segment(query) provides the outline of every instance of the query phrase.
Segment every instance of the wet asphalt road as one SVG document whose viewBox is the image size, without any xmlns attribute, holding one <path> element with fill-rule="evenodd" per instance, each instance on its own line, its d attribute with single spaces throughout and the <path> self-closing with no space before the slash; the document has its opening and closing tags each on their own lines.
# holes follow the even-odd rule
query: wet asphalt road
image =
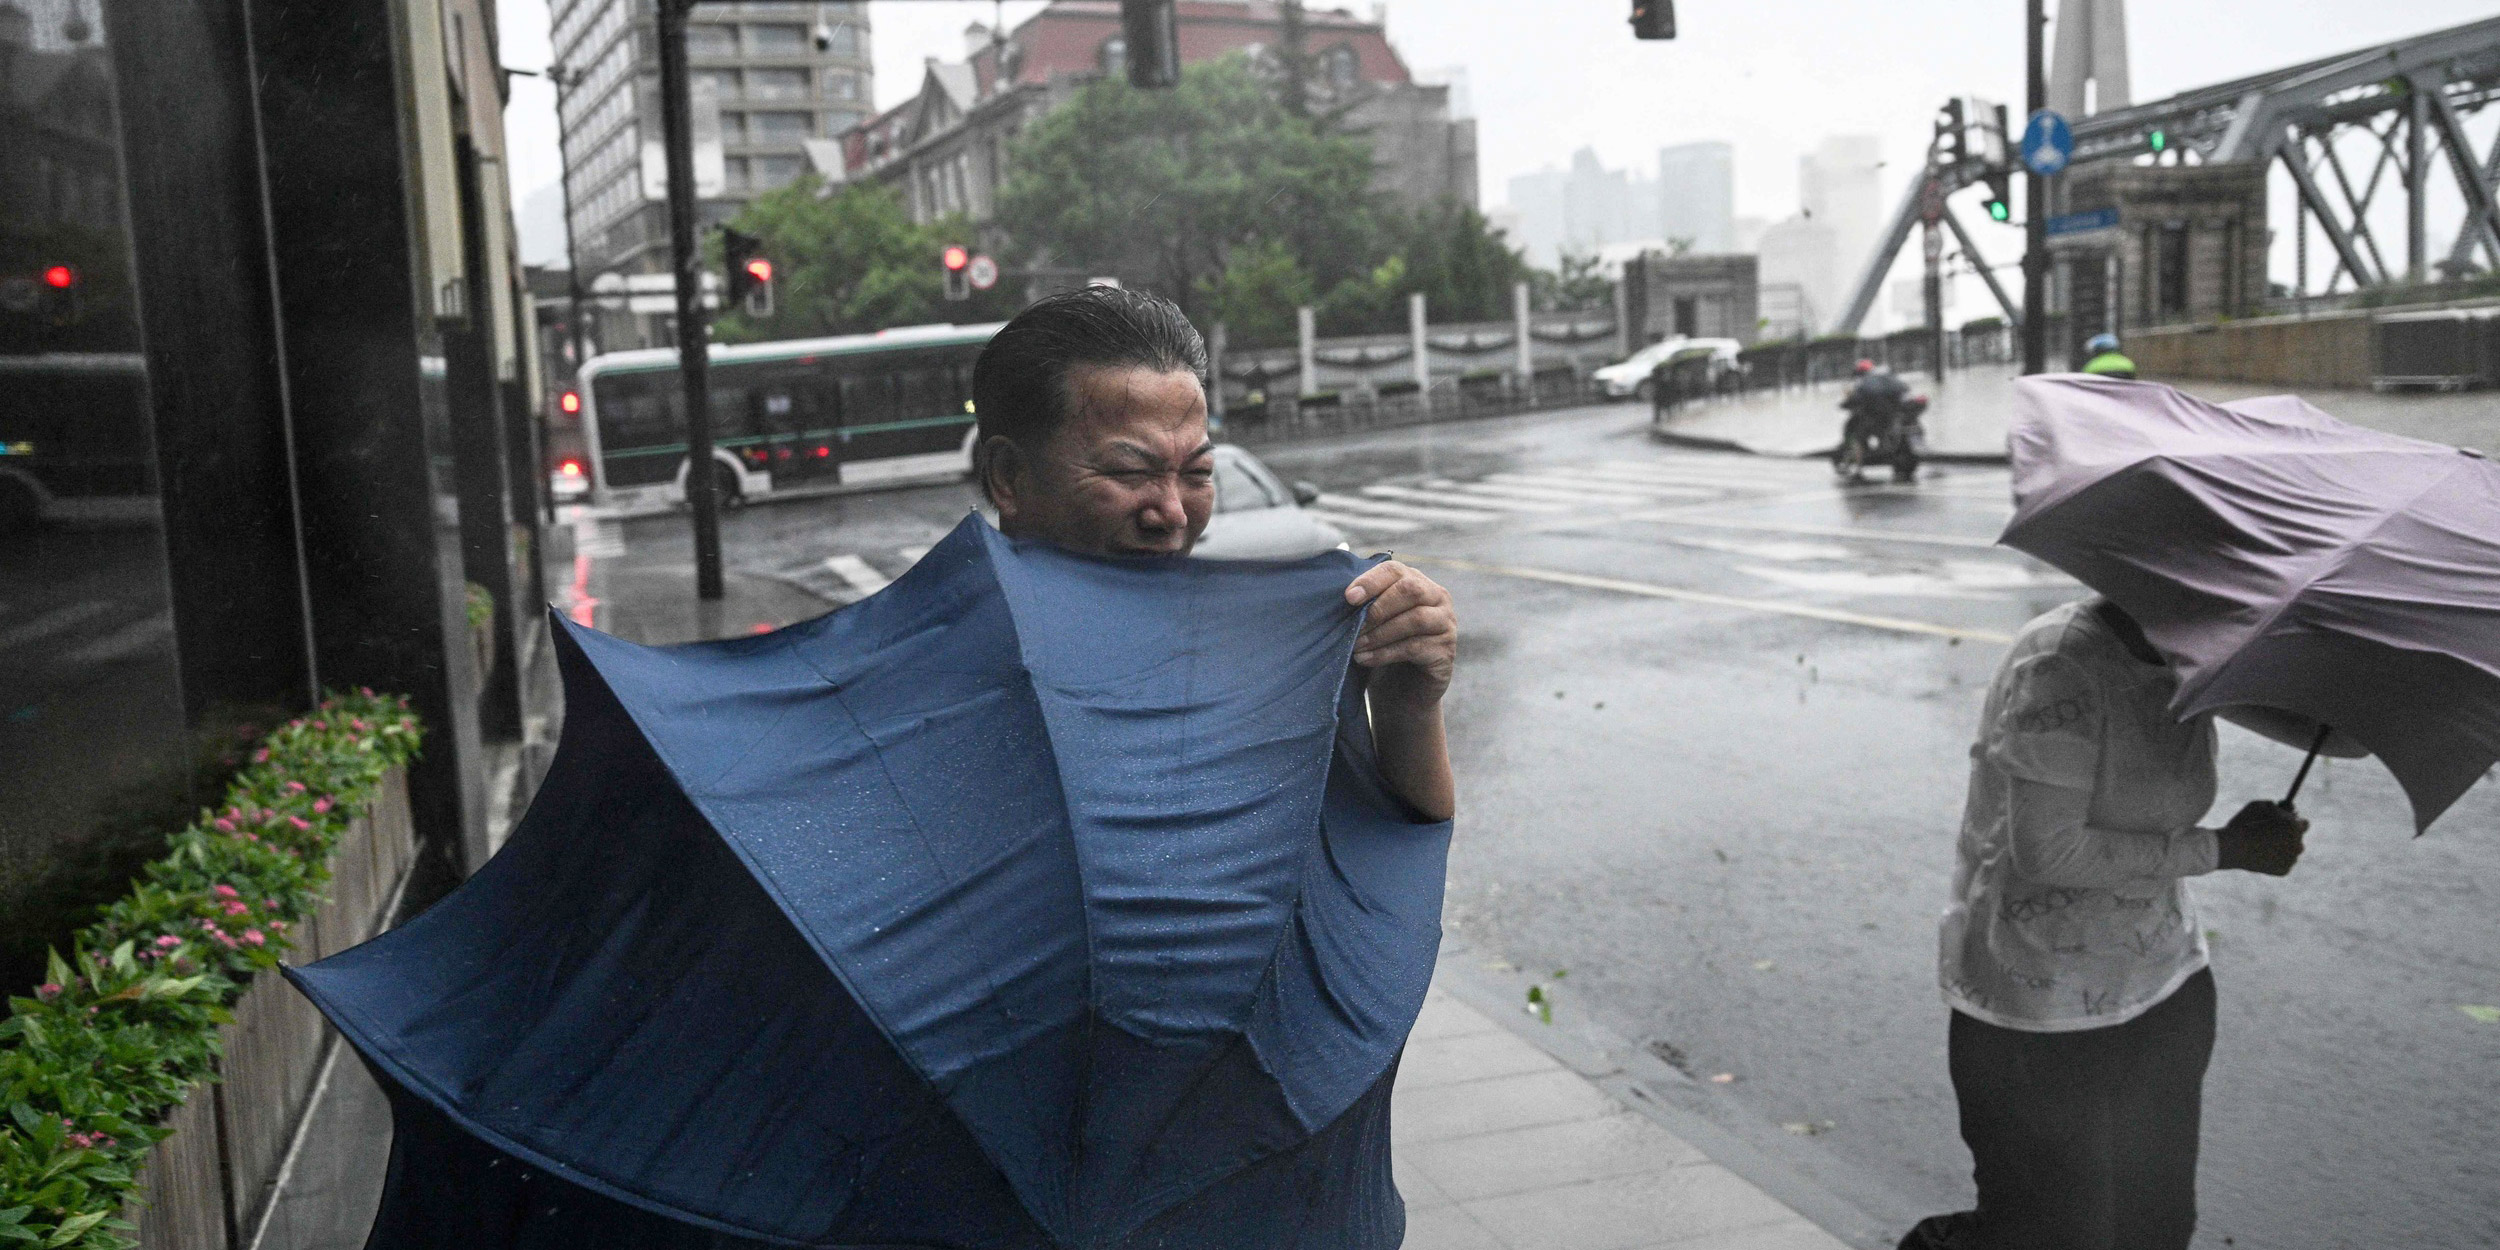
<svg viewBox="0 0 2500 1250">
<path fill-rule="evenodd" d="M 1282 476 L 1316 481 L 1360 549 L 1395 549 L 1453 589 L 1462 622 L 1462 669 L 1448 705 L 1463 794 L 1446 910 L 1452 935 L 1553 987 L 1561 1012 L 1582 1012 L 1724 1091 L 1724 1125 L 1844 1191 L 1895 1233 L 1921 1214 L 1967 1206 L 1970 1190 L 1944 1063 L 1944 1011 L 1934 991 L 1934 923 L 1947 884 L 1975 716 L 2006 634 L 2081 590 L 2049 569 L 1989 544 L 2008 511 L 2003 468 L 1936 468 L 1914 486 L 1841 489 L 1820 464 L 1676 450 L 1649 438 L 1644 409 L 1617 407 L 1409 429 L 1259 450 Z M 2459 1008 L 2500 1003 L 2500 789 L 2487 782 L 2417 841 L 2397 789 L 2371 762 L 2325 761 L 2302 802 L 2315 824 L 2303 865 L 2287 880 L 2221 873 L 2198 884 L 2221 991 L 2220 1037 L 2207 1092 L 2201 1247 L 2500 1246 L 2500 1028 Z M 727 521 L 732 605 L 696 621 L 679 608 L 690 569 L 676 516 L 582 527 L 588 555 L 550 572 L 602 626 L 656 639 L 744 631 L 812 614 L 897 574 L 972 503 L 962 485 L 744 508 Z M 2246 799 L 2280 796 L 2297 755 L 2225 726 L 2217 823 Z"/>
</svg>

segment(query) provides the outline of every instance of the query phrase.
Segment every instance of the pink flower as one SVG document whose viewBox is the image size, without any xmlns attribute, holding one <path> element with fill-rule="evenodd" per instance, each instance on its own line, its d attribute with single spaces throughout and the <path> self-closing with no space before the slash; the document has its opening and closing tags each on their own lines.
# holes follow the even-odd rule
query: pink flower
<svg viewBox="0 0 2500 1250">
<path fill-rule="evenodd" d="M 290 927 L 288 922 L 281 920 L 272 920 L 267 923 L 267 927 L 274 932 L 283 933 Z"/>
<path fill-rule="evenodd" d="M 328 795 L 314 800 L 313 809 L 316 813 L 327 813 L 334 805 L 333 801 Z"/>
<path fill-rule="evenodd" d="M 291 824 L 298 830 L 308 830 L 312 827 L 309 822 L 298 816 L 289 816 L 288 818 Z"/>
<path fill-rule="evenodd" d="M 251 758 L 253 763 L 266 763 L 270 757 L 270 751 L 266 748 L 260 748 L 254 752 Z"/>
<path fill-rule="evenodd" d="M 360 686 L 358 689 L 361 696 L 368 698 L 375 697 L 374 692 L 369 686 Z"/>
<path fill-rule="evenodd" d="M 230 899 L 239 898 L 239 892 L 231 885 L 220 883 L 212 886 L 212 893 L 223 898 Z"/>
<path fill-rule="evenodd" d="M 47 982 L 37 988 L 37 996 L 44 1001 L 49 1001 L 59 996 L 62 992 L 62 988 L 59 984 Z"/>
<path fill-rule="evenodd" d="M 326 720 L 316 720 L 312 722 L 312 727 L 318 730 L 327 731 L 329 726 Z"/>
<path fill-rule="evenodd" d="M 235 831 L 236 826 L 232 820 L 221 816 L 213 822 L 215 828 L 222 832 L 231 833 Z"/>
<path fill-rule="evenodd" d="M 223 932 L 212 930 L 212 936 L 221 944 L 229 949 L 236 949 L 238 945 L 237 941 L 231 936 Z"/>
<path fill-rule="evenodd" d="M 250 914 L 249 904 L 236 900 L 227 902 L 223 909 L 225 914 L 231 916 L 241 916 Z"/>
<path fill-rule="evenodd" d="M 160 949 L 169 949 L 180 945 L 181 940 L 173 935 L 168 934 L 160 936 L 155 940 L 154 945 Z"/>
<path fill-rule="evenodd" d="M 366 722 L 359 718 L 355 718 L 350 721 L 351 728 L 357 732 L 364 732 L 367 728 Z"/>
<path fill-rule="evenodd" d="M 305 793 L 308 789 L 302 781 L 292 780 L 285 783 L 285 788 L 291 793 Z"/>
<path fill-rule="evenodd" d="M 242 935 L 243 942 L 256 947 L 264 945 L 266 940 L 264 934 L 258 929 L 247 929 Z"/>
<path fill-rule="evenodd" d="M 256 834 L 246 833 L 243 835 L 249 842 L 258 843 L 261 841 Z"/>
<path fill-rule="evenodd" d="M 74 1129 L 74 1122 L 71 1118 L 64 1117 L 61 1122 L 64 1128 Z"/>
</svg>

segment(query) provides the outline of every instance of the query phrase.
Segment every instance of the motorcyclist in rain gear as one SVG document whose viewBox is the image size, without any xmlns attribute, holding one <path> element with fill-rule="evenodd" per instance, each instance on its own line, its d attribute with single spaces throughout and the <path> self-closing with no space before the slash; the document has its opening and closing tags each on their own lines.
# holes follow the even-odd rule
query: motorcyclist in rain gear
<svg viewBox="0 0 2500 1250">
<path fill-rule="evenodd" d="M 1896 480 L 1909 480 L 1915 473 L 1918 462 L 1915 422 L 1926 405 L 1923 397 L 1912 397 L 1906 384 L 1888 370 L 1879 369 L 1872 361 L 1861 359 L 1854 365 L 1858 379 L 1840 405 L 1848 412 L 1840 445 L 1833 454 L 1834 469 L 1849 481 L 1861 480 L 1864 465 L 1871 460 L 1892 462 Z"/>
<path fill-rule="evenodd" d="M 2136 364 L 2120 351 L 2120 341 L 2116 335 L 2104 332 L 2094 336 L 2084 345 L 2088 359 L 2081 369 L 2084 373 L 2132 380 L 2137 377 Z"/>
</svg>

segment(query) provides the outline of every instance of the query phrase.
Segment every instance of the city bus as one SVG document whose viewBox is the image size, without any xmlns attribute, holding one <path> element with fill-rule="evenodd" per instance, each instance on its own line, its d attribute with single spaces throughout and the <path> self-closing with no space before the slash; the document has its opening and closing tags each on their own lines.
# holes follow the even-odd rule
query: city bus
<svg viewBox="0 0 2500 1250">
<path fill-rule="evenodd" d="M 802 487 L 893 483 L 969 473 L 974 428 L 971 376 L 974 360 L 1000 324 L 898 328 L 865 335 L 711 346 L 709 386 L 716 491 L 730 505 Z M 671 348 L 614 352 L 593 357 L 579 372 L 586 465 L 566 460 L 555 467 L 560 488 L 568 477 L 587 476 L 591 503 L 625 507 L 682 504 L 690 471 L 678 352 Z"/>
</svg>

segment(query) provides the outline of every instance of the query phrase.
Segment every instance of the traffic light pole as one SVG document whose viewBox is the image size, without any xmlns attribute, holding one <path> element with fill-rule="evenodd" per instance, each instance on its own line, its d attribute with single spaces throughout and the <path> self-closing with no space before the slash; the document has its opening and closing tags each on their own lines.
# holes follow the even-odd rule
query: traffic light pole
<svg viewBox="0 0 2500 1250">
<path fill-rule="evenodd" d="M 2048 256 L 2046 252 L 2047 178 L 2029 170 L 2026 160 L 2025 195 L 2024 310 L 2021 327 L 2024 374 L 2039 374 L 2046 369 Z M 2044 45 L 2046 18 L 2044 0 L 2026 0 L 2027 80 L 2026 119 L 2046 108 Z"/>
<path fill-rule="evenodd" d="M 667 197 L 688 459 L 685 491 L 692 518 L 697 591 L 699 600 L 720 601 L 724 588 L 708 388 L 708 330 L 702 296 L 702 258 L 697 242 L 689 74 L 685 35 L 692 0 L 659 0 L 657 17 L 667 182 Z"/>
</svg>

